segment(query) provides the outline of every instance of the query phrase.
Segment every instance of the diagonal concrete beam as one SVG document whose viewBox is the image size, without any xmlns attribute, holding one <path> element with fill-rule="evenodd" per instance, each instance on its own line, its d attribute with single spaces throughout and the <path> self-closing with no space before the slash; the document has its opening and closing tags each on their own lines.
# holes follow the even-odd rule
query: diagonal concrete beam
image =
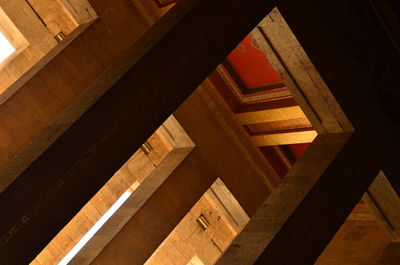
<svg viewBox="0 0 400 265">
<path fill-rule="evenodd" d="M 317 178 L 313 175 L 318 168 L 318 163 L 325 161 L 326 150 L 335 151 L 328 143 L 318 151 L 314 149 L 322 136 L 330 138 L 335 136 L 331 134 L 319 136 L 301 160 L 295 165 L 284 184 L 272 193 L 249 224 L 217 264 L 242 264 L 306 265 L 313 264 L 382 168 L 389 168 L 388 164 L 392 165 L 390 172 L 398 172 L 397 158 L 387 154 L 400 131 L 394 124 L 398 121 L 399 92 L 395 89 L 399 82 L 399 54 L 374 13 L 365 2 L 344 0 L 334 2 L 311 0 L 293 1 L 282 2 L 278 7 L 318 70 L 337 101 L 354 127 L 356 131 L 334 159 L 328 162 Z M 394 189 L 399 190 L 400 181 L 394 173 L 389 179 Z M 311 158 L 311 154 L 317 154 L 306 168 L 301 164 Z M 297 172 L 292 171 L 297 168 Z"/>
<path fill-rule="evenodd" d="M 4 264 L 28 264 L 56 234 L 100 188 L 149 136 L 183 101 L 256 24 L 272 9 L 275 1 L 222 0 L 218 1 L 185 0 L 180 2 L 152 28 L 109 70 L 107 75 L 98 78 L 98 82 L 108 83 L 110 78 L 117 83 L 98 101 L 0 195 L 0 208 L 5 214 L 0 221 L 0 258 Z M 92 40 L 94 45 L 101 40 Z"/>
</svg>

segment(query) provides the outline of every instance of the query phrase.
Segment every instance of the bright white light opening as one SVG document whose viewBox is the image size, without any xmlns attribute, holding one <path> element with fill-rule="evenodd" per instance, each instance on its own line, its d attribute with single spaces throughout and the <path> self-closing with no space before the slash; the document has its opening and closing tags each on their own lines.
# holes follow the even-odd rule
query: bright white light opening
<svg viewBox="0 0 400 265">
<path fill-rule="evenodd" d="M 187 265 L 204 265 L 204 264 L 199 258 L 196 254 Z"/>
<path fill-rule="evenodd" d="M 11 55 L 15 52 L 15 48 L 12 45 L 0 30 L 0 63 L 2 62 Z"/>
<path fill-rule="evenodd" d="M 58 265 L 67 265 L 75 256 L 89 241 L 98 231 L 107 221 L 122 205 L 130 196 L 132 193 L 131 191 L 127 190 L 110 208 L 98 221 L 82 238 L 71 250 L 60 262 Z"/>
</svg>

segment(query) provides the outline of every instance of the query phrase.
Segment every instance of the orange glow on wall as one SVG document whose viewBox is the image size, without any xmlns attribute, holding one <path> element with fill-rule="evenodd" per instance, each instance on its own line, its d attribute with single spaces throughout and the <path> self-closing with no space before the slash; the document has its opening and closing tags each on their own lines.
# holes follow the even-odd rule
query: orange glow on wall
<svg viewBox="0 0 400 265">
<path fill-rule="evenodd" d="M 310 145 L 312 143 L 305 143 L 301 144 L 295 144 L 289 145 L 290 150 L 291 150 L 297 159 L 301 157 L 305 151 Z"/>
<path fill-rule="evenodd" d="M 281 78 L 277 72 L 273 69 L 268 59 L 265 55 L 255 44 L 251 34 L 249 34 L 230 54 L 227 59 L 232 66 L 235 70 L 238 75 L 247 88 L 254 88 L 277 84 L 281 83 L 283 82 Z"/>
</svg>

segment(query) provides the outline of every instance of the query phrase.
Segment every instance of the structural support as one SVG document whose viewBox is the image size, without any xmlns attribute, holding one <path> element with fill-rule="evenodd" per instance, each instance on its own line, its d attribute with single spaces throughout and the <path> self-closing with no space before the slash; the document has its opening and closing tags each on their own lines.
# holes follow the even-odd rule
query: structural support
<svg viewBox="0 0 400 265">
<path fill-rule="evenodd" d="M 321 175 L 315 179 L 314 175 L 318 164 L 325 161 L 326 147 L 331 152 L 337 150 L 327 143 L 325 147 L 315 149 L 317 144 L 321 144 L 321 137 L 334 138 L 333 134 L 320 135 L 288 175 L 284 183 L 274 191 L 245 229 L 217 264 L 242 264 L 306 265 L 313 264 L 382 168 L 398 164 L 397 158 L 386 152 L 396 140 L 393 135 L 399 135 L 399 128 L 393 125 L 398 117 L 398 90 L 393 89 L 400 81 L 398 77 L 400 57 L 368 5 L 362 1 L 339 1 L 331 2 L 312 0 L 283 2 L 277 6 L 324 79 L 334 96 L 354 127 L 355 132 L 330 164 L 321 171 Z M 398 191 L 400 180 L 394 176 L 388 176 L 392 186 Z M 398 172 L 398 166 L 392 166 L 391 172 Z M 308 160 L 311 164 L 303 165 Z M 266 247 L 263 251 L 260 244 Z M 289 197 L 288 192 L 295 195 Z"/>
<path fill-rule="evenodd" d="M 205 81 L 180 107 L 174 114 L 176 118 L 196 145 L 195 149 L 182 163 L 148 201 L 96 258 L 93 263 L 99 265 L 117 264 L 122 265 L 143 265 L 152 254 L 188 211 L 219 176 L 226 186 L 248 215 L 252 216 L 276 184 L 276 177 L 272 170 L 268 169 L 266 161 L 257 151 L 240 126 L 236 124 L 233 115 L 218 95 L 216 89 L 210 85 L 210 81 Z M 82 265 L 89 264 L 81 259 L 76 264 Z"/>
<path fill-rule="evenodd" d="M 35 259 L 31 264 L 64 264 L 71 258 L 70 265 L 75 264 L 81 265 L 88 264 L 88 259 L 93 258 L 104 248 L 138 210 L 160 186 L 171 173 L 189 154 L 194 147 L 193 143 L 172 115 L 163 124 L 146 142 L 116 173 L 57 235 Z M 88 238 L 103 220 L 108 216 L 107 212 L 123 197 L 131 194 L 120 207 L 89 240 Z M 75 256 L 73 255 L 80 245 L 84 245 Z"/>
<path fill-rule="evenodd" d="M 127 73 L 53 145 L 9 187 L 0 196 L 0 209 L 5 212 L 0 221 L 0 259 L 5 264 L 27 264 L 151 134 L 179 105 L 244 36 L 269 12 L 275 1 L 213 0 L 183 0 L 139 41 L 109 73 L 109 77 L 116 81 L 128 69 Z M 313 61 L 357 131 L 341 151 L 349 133 L 320 135 L 298 165 L 293 168 L 285 183 L 270 196 L 251 223 L 218 264 L 248 264 L 307 265 L 313 263 L 337 230 L 388 159 L 394 164 L 398 161 L 383 154 L 393 139 L 386 138 L 386 130 L 395 130 L 394 136 L 399 134 L 398 128 L 390 125 L 398 119 L 398 93 L 400 57 L 364 2 L 351 0 L 335 1 L 304 0 L 300 1 L 282 1 L 281 10 Z M 400 186 L 398 178 L 390 175 L 389 179 L 397 192 Z M 109 82 L 101 77 L 98 82 Z M 255 235 L 262 237 L 257 242 Z"/>
<path fill-rule="evenodd" d="M 370 210 L 375 216 L 378 222 L 382 227 L 386 232 L 387 230 L 389 236 L 392 241 L 400 242 L 400 199 L 396 192 L 393 189 L 383 172 L 379 172 L 379 173 L 363 197 L 363 200 L 366 204 Z"/>
<path fill-rule="evenodd" d="M 254 143 L 258 146 L 269 146 L 282 145 L 293 144 L 310 143 L 316 138 L 317 134 L 314 130 L 308 130 L 310 131 L 291 132 L 287 132 L 272 134 L 257 135 L 251 136 L 252 139 Z"/>
<path fill-rule="evenodd" d="M 299 106 L 289 107 L 272 109 L 252 112 L 247 112 L 235 114 L 240 124 L 249 124 L 279 121 L 293 119 L 297 119 L 304 118 L 304 114 L 302 110 Z"/>
<path fill-rule="evenodd" d="M 346 144 L 346 134 L 337 134 L 318 136 L 317 138 L 294 167 L 286 175 L 284 183 L 274 190 L 243 231 L 235 240 L 217 264 L 294 264 L 312 264 L 325 247 L 352 210 L 380 170 L 378 162 L 381 158 L 377 154 L 383 150 L 378 134 L 373 133 L 367 136 L 354 134 Z M 362 146 L 367 139 L 371 142 L 371 146 Z M 339 152 L 335 158 L 335 152 Z"/>
<path fill-rule="evenodd" d="M 386 249 L 383 255 L 380 259 L 378 265 L 397 265 L 400 259 L 400 243 L 396 242 L 397 243 L 391 243 Z"/>
<path fill-rule="evenodd" d="M 107 83 L 109 78 L 117 81 L 109 91 L 96 103 L 13 183 L 0 195 L 0 209 L 7 214 L 0 221 L 0 258 L 4 264 L 28 264 L 56 234 L 101 187 L 149 136 L 183 101 L 252 28 L 272 9 L 274 1 L 252 1 L 234 0 L 208 1 L 188 0 L 181 1 L 138 41 L 110 71 L 97 81 Z"/>
</svg>

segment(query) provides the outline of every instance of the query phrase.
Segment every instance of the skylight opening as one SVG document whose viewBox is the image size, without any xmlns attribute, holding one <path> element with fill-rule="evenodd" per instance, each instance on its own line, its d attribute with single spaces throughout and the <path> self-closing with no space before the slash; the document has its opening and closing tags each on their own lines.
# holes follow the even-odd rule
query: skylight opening
<svg viewBox="0 0 400 265">
<path fill-rule="evenodd" d="M 3 33 L 0 30 L 0 63 L 1 63 L 15 52 L 16 50 Z"/>
</svg>

